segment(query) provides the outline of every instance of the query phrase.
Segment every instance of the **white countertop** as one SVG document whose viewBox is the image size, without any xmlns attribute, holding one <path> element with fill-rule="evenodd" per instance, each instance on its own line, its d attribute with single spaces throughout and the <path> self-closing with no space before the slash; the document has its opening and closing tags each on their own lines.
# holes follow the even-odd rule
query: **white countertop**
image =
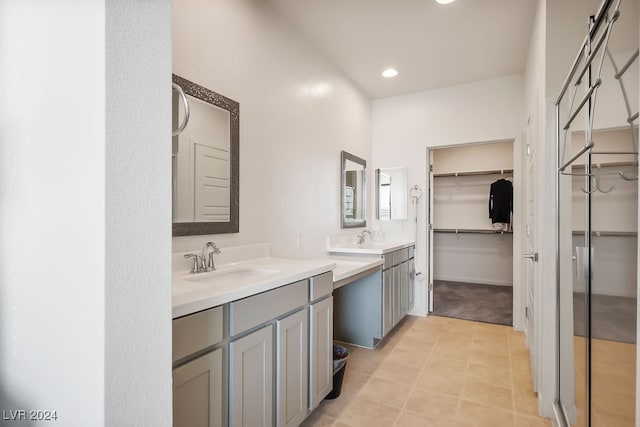
<svg viewBox="0 0 640 427">
<path fill-rule="evenodd" d="M 361 244 L 345 243 L 346 244 L 338 243 L 332 243 L 328 246 L 327 251 L 332 254 L 381 255 L 414 245 L 414 242 L 408 242 L 389 242 L 377 243 L 373 242 Z"/>
<path fill-rule="evenodd" d="M 172 279 L 172 317 L 176 318 L 263 292 L 332 270 L 336 265 L 335 261 L 328 259 L 302 260 L 281 258 L 264 257 L 220 265 L 215 272 L 193 274 L 186 271 L 174 272 Z"/>
<path fill-rule="evenodd" d="M 374 258 L 370 257 L 358 258 L 351 257 L 349 258 L 332 256 L 328 259 L 335 263 L 336 267 L 333 270 L 333 275 L 334 289 L 341 286 L 335 286 L 335 284 L 348 278 L 371 269 L 375 268 L 384 264 L 384 260 L 381 258 Z"/>
</svg>

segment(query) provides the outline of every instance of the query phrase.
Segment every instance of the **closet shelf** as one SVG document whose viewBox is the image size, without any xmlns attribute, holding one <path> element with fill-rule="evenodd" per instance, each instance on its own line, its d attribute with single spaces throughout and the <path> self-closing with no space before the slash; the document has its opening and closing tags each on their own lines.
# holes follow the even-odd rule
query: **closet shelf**
<svg viewBox="0 0 640 427">
<path fill-rule="evenodd" d="M 435 228 L 432 230 L 436 233 L 440 233 L 463 234 L 512 234 L 512 231 L 497 231 L 489 229 L 451 229 L 439 228 Z"/>
<path fill-rule="evenodd" d="M 608 236 L 629 237 L 637 237 L 638 232 L 634 231 L 592 231 L 592 236 L 602 237 L 603 236 Z M 586 231 L 582 230 L 573 230 L 572 235 L 584 235 Z"/>
<path fill-rule="evenodd" d="M 438 177 L 453 177 L 470 176 L 491 175 L 495 175 L 512 174 L 514 169 L 500 169 L 498 170 L 472 171 L 464 172 L 439 173 L 434 173 L 433 177 L 437 178 Z"/>
<path fill-rule="evenodd" d="M 617 167 L 637 166 L 637 162 L 628 161 L 630 162 L 592 162 L 592 168 Z M 576 163 L 572 165 L 572 169 L 583 169 L 586 165 L 583 163 Z M 599 154 L 597 153 L 591 153 L 594 154 Z"/>
</svg>

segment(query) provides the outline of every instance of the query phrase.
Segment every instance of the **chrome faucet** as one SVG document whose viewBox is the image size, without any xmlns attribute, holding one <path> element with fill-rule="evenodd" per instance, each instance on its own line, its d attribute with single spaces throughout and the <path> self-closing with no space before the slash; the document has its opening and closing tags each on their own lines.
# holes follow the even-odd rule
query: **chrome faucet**
<svg viewBox="0 0 640 427">
<path fill-rule="evenodd" d="M 184 258 L 191 258 L 193 259 L 193 263 L 190 272 L 193 273 L 201 273 L 200 266 L 198 255 L 194 254 L 186 254 L 185 253 Z"/>
<path fill-rule="evenodd" d="M 212 256 L 215 254 L 220 254 L 221 252 L 220 248 L 214 243 L 210 241 L 205 244 L 202 250 L 202 254 L 200 257 L 196 254 L 185 254 L 183 258 L 192 258 L 193 260 L 192 266 L 190 272 L 193 273 L 198 273 L 211 271 L 215 271 L 214 257 Z M 210 247 L 213 251 L 207 251 Z M 208 252 L 208 258 L 206 257 Z"/>
<path fill-rule="evenodd" d="M 214 260 L 214 254 L 220 254 L 221 251 L 217 244 L 213 243 L 214 242 L 208 241 L 204 246 L 202 250 L 201 261 L 202 264 L 201 271 L 207 272 L 208 271 L 216 271 Z M 208 261 L 206 256 L 208 252 Z M 208 251 L 210 247 L 212 251 Z"/>
<path fill-rule="evenodd" d="M 365 229 L 360 233 L 362 234 L 358 234 L 357 237 L 358 237 L 357 244 L 364 244 L 365 242 L 365 233 L 368 233 L 369 235 L 370 240 L 371 238 L 371 233 L 369 230 Z"/>
</svg>

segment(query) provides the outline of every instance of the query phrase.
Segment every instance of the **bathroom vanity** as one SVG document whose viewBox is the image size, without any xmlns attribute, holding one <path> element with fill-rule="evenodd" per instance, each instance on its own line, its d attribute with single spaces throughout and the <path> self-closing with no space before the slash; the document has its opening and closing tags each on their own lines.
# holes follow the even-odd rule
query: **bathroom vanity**
<svg viewBox="0 0 640 427">
<path fill-rule="evenodd" d="M 270 257 L 267 244 L 223 249 L 217 271 L 197 274 L 188 273 L 184 266 L 176 267 L 180 253 L 174 257 L 173 305 L 173 368 L 174 426 L 206 425 L 211 426 L 298 426 L 332 389 L 333 306 L 332 302 L 334 262 L 329 260 L 293 260 Z"/>
<path fill-rule="evenodd" d="M 395 243 L 341 244 L 329 243 L 328 251 L 338 266 L 334 271 L 334 334 L 336 340 L 370 348 L 375 347 L 407 314 L 414 307 L 414 242 L 409 242 Z M 362 264 L 358 270 L 356 264 Z"/>
</svg>

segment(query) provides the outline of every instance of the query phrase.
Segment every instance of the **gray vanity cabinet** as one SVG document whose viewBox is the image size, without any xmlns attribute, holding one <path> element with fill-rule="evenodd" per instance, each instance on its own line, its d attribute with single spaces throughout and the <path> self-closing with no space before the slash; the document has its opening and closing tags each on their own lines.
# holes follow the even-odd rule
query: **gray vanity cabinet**
<svg viewBox="0 0 640 427">
<path fill-rule="evenodd" d="M 415 259 L 411 259 L 407 262 L 408 266 L 408 309 L 410 310 L 414 308 L 415 302 Z"/>
<path fill-rule="evenodd" d="M 308 351 L 309 333 L 308 310 L 305 308 L 276 322 L 277 343 L 276 347 L 277 375 L 276 388 L 277 402 L 276 414 L 277 426 L 284 427 L 298 426 L 307 417 L 308 387 Z"/>
<path fill-rule="evenodd" d="M 414 266 L 414 247 L 412 246 L 383 255 L 384 263 L 383 267 L 382 300 L 382 337 L 386 336 L 408 313 L 414 306 L 415 291 L 414 278 L 415 267 Z"/>
<path fill-rule="evenodd" d="M 222 349 L 219 348 L 173 370 L 173 425 L 177 427 L 223 427 L 223 364 Z"/>
<path fill-rule="evenodd" d="M 406 261 L 400 264 L 401 286 L 401 315 L 402 317 L 406 316 L 409 310 L 409 263 L 410 262 Z"/>
<path fill-rule="evenodd" d="M 392 329 L 394 325 L 393 312 L 393 269 L 388 269 L 383 271 L 382 295 L 383 297 L 382 303 L 383 307 L 382 324 L 382 336 L 386 336 Z"/>
<path fill-rule="evenodd" d="M 225 378 L 224 359 L 223 307 L 220 306 L 177 319 L 172 321 L 173 331 L 172 359 L 175 367 L 173 371 L 173 426 L 178 427 L 190 427 L 194 426 L 211 427 L 225 426 L 225 391 L 224 382 Z"/>
<path fill-rule="evenodd" d="M 397 325 L 403 317 L 402 310 L 402 274 L 401 267 L 398 265 L 393 267 L 393 326 Z"/>
<path fill-rule="evenodd" d="M 230 426 L 257 427 L 268 427 L 273 425 L 273 325 L 268 325 L 229 344 L 229 355 L 230 359 L 229 376 Z"/>
<path fill-rule="evenodd" d="M 309 411 L 314 410 L 332 389 L 333 365 L 333 297 L 329 297 L 310 305 L 310 358 Z"/>
<path fill-rule="evenodd" d="M 216 427 L 221 426 L 242 427 L 298 427 L 332 389 L 333 323 L 333 277 L 331 271 L 180 318 L 173 320 L 173 377 L 174 427 Z"/>
</svg>

